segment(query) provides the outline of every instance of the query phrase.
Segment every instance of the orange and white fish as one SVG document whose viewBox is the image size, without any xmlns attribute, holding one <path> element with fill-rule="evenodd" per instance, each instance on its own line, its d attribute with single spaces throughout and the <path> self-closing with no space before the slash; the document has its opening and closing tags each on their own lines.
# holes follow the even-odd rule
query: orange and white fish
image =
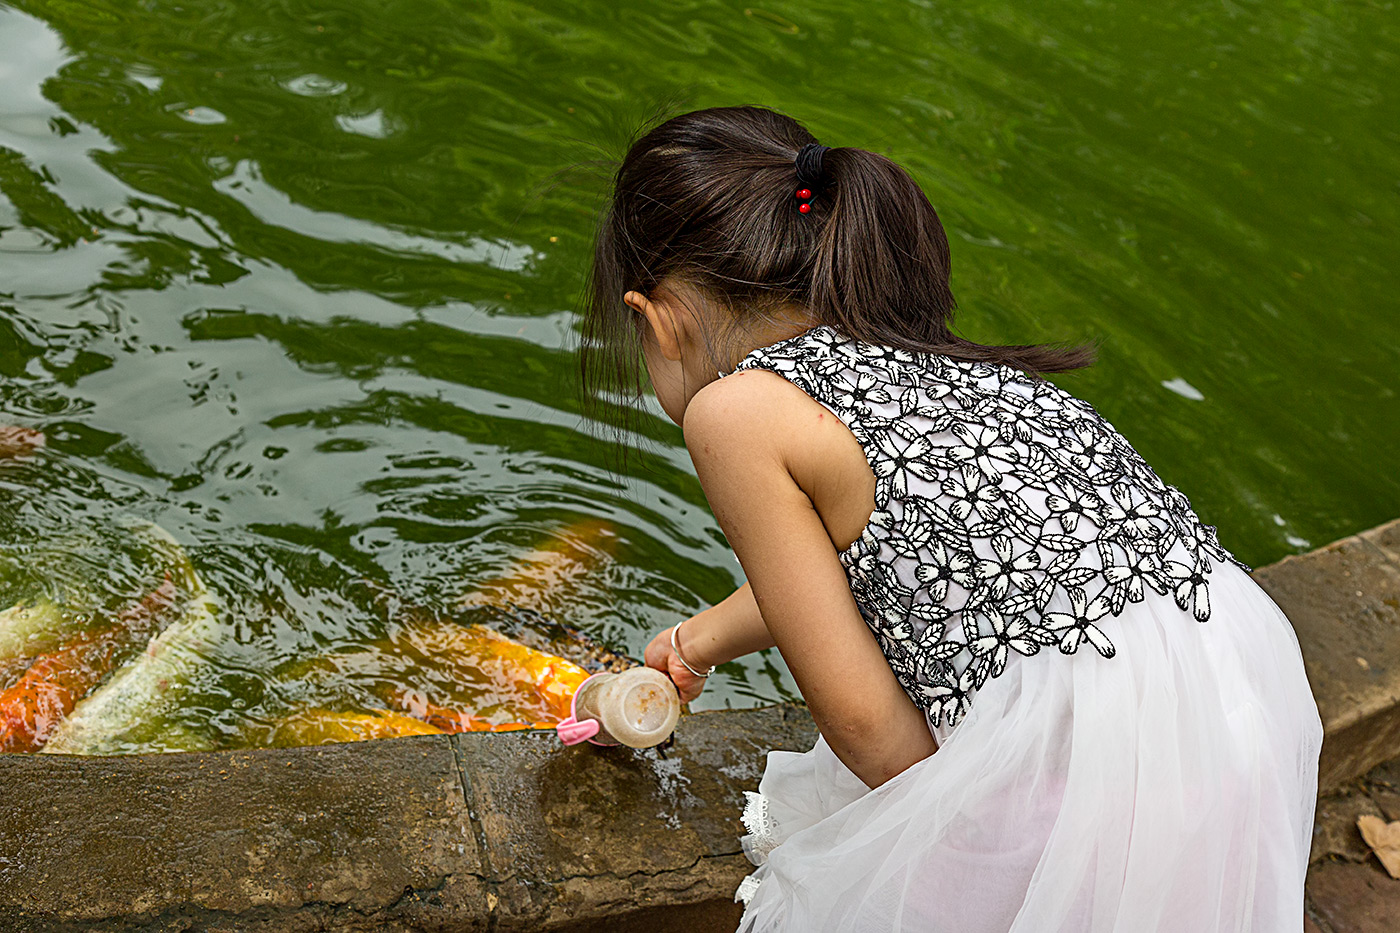
<svg viewBox="0 0 1400 933">
<path fill-rule="evenodd" d="M 83 697 L 114 668 L 125 651 L 134 645 L 144 644 L 155 632 L 163 615 L 174 603 L 176 588 L 167 576 L 161 586 L 119 615 L 112 625 L 77 635 L 54 650 L 34 659 L 15 683 L 0 693 L 0 752 L 31 752 L 41 748 Z"/>
</svg>

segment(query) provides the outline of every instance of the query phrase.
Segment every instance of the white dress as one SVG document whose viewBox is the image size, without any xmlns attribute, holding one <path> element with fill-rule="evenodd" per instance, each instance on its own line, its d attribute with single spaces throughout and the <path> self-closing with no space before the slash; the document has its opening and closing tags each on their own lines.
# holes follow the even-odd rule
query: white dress
<svg viewBox="0 0 1400 933">
<path fill-rule="evenodd" d="M 867 788 L 820 739 L 809 753 L 774 752 L 745 812 L 745 850 L 759 867 L 737 891 L 746 906 L 740 931 L 918 931 L 922 933 L 1207 933 L 1300 931 L 1322 730 L 1295 636 L 1285 616 L 1189 508 L 1088 404 L 1006 367 L 968 363 L 859 343 L 821 327 L 749 355 L 738 368 L 764 368 L 784 376 L 842 418 L 861 443 L 877 477 L 876 512 L 861 539 L 841 556 L 859 606 L 906 691 L 926 713 L 940 750 L 875 790 Z"/>
</svg>

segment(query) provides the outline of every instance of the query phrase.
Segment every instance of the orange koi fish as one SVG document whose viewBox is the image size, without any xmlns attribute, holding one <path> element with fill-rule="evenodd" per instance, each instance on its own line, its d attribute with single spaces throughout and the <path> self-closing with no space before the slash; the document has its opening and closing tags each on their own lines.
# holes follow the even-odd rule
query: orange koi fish
<svg viewBox="0 0 1400 933">
<path fill-rule="evenodd" d="M 378 647 L 421 670 L 445 672 L 453 682 L 451 706 L 409 702 L 410 692 L 397 690 L 389 699 L 390 704 L 448 732 L 481 731 L 550 727 L 569 716 L 572 695 L 590 673 L 570 660 L 529 647 L 486 627 L 437 618 L 408 620 L 396 637 L 379 643 Z M 553 602 L 566 604 L 581 581 L 596 570 L 617 544 L 617 535 L 606 521 L 590 518 L 572 524 L 520 558 L 508 572 L 484 582 L 460 602 L 465 607 L 490 606 L 551 614 Z M 494 723 L 477 711 L 494 710 L 492 718 L 511 717 L 515 722 Z"/>
<path fill-rule="evenodd" d="M 533 649 L 483 626 L 435 620 L 424 624 L 408 624 L 390 648 L 419 662 L 418 668 L 451 671 L 457 703 L 478 710 L 494 708 L 523 721 L 562 720 L 569 715 L 572 695 L 590 673 L 571 661 Z"/>
<path fill-rule="evenodd" d="M 296 713 L 283 720 L 273 732 L 272 743 L 275 747 L 287 747 L 349 742 L 414 735 L 441 735 L 444 731 L 413 717 L 385 710 L 374 710 L 366 712 L 341 712 L 322 709 L 311 709 Z"/>
<path fill-rule="evenodd" d="M 0 694 L 0 752 L 32 752 L 42 747 L 80 700 L 113 669 L 124 648 L 153 636 L 163 613 L 174 603 L 175 586 L 167 576 L 162 585 L 122 613 L 111 626 L 81 634 L 33 661 L 15 683 Z"/>
<path fill-rule="evenodd" d="M 6 690 L 16 682 L 34 660 L 27 657 L 9 657 L 0 659 L 0 691 Z"/>
<path fill-rule="evenodd" d="M 437 677 L 439 688 L 451 695 L 450 706 L 430 703 L 423 694 L 398 688 L 380 697 L 396 711 L 337 712 L 325 709 L 302 710 L 278 722 L 271 733 L 271 745 L 284 746 L 356 741 L 401 735 L 549 729 L 569 715 L 573 694 L 590 673 L 569 660 L 531 648 L 482 625 L 465 625 L 452 619 L 408 616 L 392 637 L 375 642 L 367 651 L 339 655 L 332 664 L 365 664 L 403 680 Z M 569 591 L 604 560 L 618 539 L 606 522 L 590 519 L 569 526 L 543 545 L 521 557 L 508 572 L 484 582 L 460 602 L 464 608 L 487 606 L 551 614 L 571 601 Z"/>
<path fill-rule="evenodd" d="M 393 695 L 395 702 L 411 716 L 445 733 L 453 734 L 462 732 L 501 731 L 517 731 L 527 729 L 553 729 L 557 722 L 542 721 L 529 723 L 520 722 L 494 723 L 466 712 L 437 705 L 430 702 L 420 693 L 413 691 L 396 690 Z"/>
</svg>

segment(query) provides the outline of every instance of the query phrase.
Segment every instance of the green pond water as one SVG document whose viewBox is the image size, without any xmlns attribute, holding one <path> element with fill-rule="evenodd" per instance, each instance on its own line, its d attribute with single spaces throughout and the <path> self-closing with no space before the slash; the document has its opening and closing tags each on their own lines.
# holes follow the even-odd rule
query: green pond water
<svg viewBox="0 0 1400 933">
<path fill-rule="evenodd" d="M 182 545 L 219 603 L 217 636 L 169 720 L 207 745 L 232 745 L 303 703 L 350 709 L 372 703 L 373 669 L 345 675 L 308 692 L 295 663 L 392 635 L 407 605 L 470 621 L 456 601 L 541 540 L 589 517 L 610 522 L 617 544 L 555 614 L 612 649 L 638 657 L 650 634 L 723 597 L 742 577 L 706 506 L 677 431 L 650 401 L 625 472 L 612 472 L 607 439 L 583 417 L 575 386 L 576 303 L 610 166 L 638 124 L 656 113 L 738 102 L 777 106 L 807 123 L 824 143 L 881 150 L 910 168 L 950 230 L 962 332 L 983 342 L 1100 341 L 1099 365 L 1055 380 L 1096 404 L 1246 561 L 1258 566 L 1400 515 L 1400 248 L 1400 16 L 1392 2 L 784 2 L 519 2 L 0 0 L 0 422 L 42 429 L 49 443 L 37 456 L 0 466 L 0 555 L 31 578 L 67 573 L 62 542 L 86 535 L 85 573 L 114 598 L 134 595 L 129 520 L 155 521 Z M 796 696 L 776 654 L 726 665 L 697 706 L 749 705 Z"/>
</svg>

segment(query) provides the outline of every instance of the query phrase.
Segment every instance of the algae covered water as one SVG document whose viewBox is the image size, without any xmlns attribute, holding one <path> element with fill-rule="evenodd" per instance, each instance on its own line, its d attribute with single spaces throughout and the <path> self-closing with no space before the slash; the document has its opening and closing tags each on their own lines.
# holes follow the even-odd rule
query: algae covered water
<svg viewBox="0 0 1400 933">
<path fill-rule="evenodd" d="M 1394 295 L 1400 292 L 1400 20 L 1392 3 L 1082 2 L 664 4 L 475 2 L 0 2 L 0 422 L 42 430 L 46 446 L 0 464 L 0 607 L 67 602 L 60 613 L 121 613 L 186 557 L 214 606 L 177 709 L 164 711 L 161 732 L 200 747 L 265 742 L 299 710 L 381 706 L 386 689 L 450 690 L 431 669 L 443 622 L 538 633 L 560 622 L 635 658 L 652 633 L 721 598 L 741 578 L 694 480 L 679 434 L 650 402 L 624 470 L 613 471 L 606 437 L 582 416 L 575 387 L 576 302 L 609 166 L 640 122 L 664 111 L 739 102 L 773 105 L 805 120 L 823 142 L 881 150 L 908 167 L 929 193 L 950 232 L 963 333 L 984 342 L 1100 341 L 1100 365 L 1056 380 L 1098 406 L 1243 560 L 1259 565 L 1400 515 L 1400 329 Z M 697 705 L 748 705 L 795 696 L 776 655 L 728 664 Z M 553 547 L 577 554 L 565 586 L 543 569 L 530 599 L 487 598 L 528 556 Z M 206 610 L 190 583 L 172 613 Z M 128 748 L 168 747 L 134 735 Z"/>
</svg>

